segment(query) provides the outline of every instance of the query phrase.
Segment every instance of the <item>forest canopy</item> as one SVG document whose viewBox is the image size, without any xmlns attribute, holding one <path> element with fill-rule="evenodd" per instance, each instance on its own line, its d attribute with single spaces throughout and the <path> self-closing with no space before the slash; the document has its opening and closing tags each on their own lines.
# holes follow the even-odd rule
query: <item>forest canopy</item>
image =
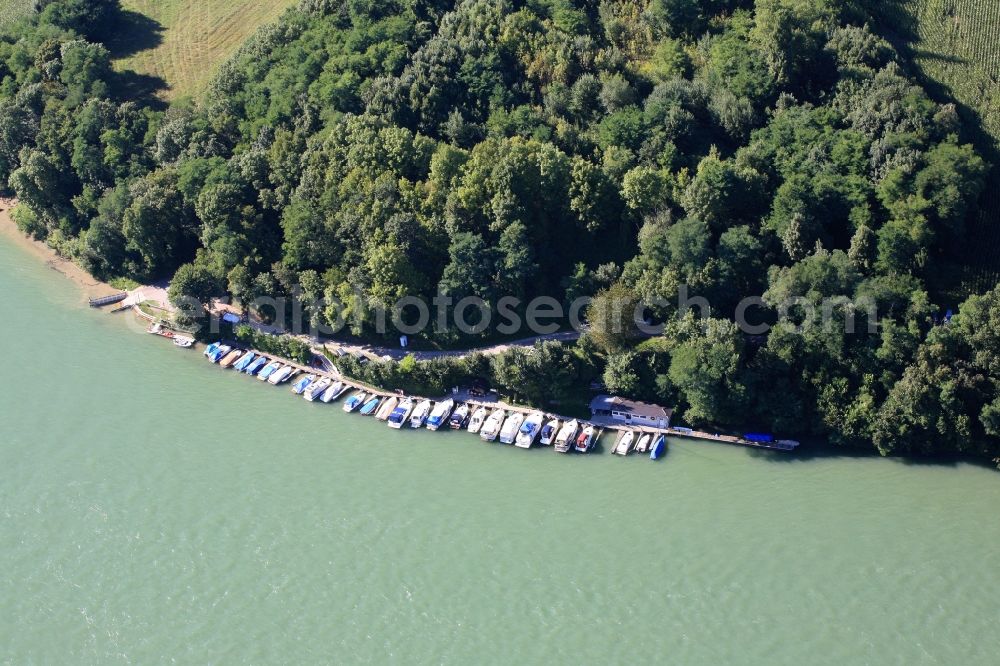
<svg viewBox="0 0 1000 666">
<path fill-rule="evenodd" d="M 881 450 L 997 452 L 1000 442 L 999 288 L 961 304 L 940 302 L 935 281 L 974 253 L 964 232 L 990 167 L 970 144 L 954 104 L 929 97 L 892 45 L 870 27 L 863 3 L 828 0 L 347 0 L 305 0 L 249 40 L 220 70 L 203 99 L 178 101 L 166 108 L 137 97 L 111 66 L 108 42 L 118 7 L 116 0 L 45 0 L 37 13 L 0 34 L 0 184 L 18 198 L 17 224 L 103 278 L 175 278 L 173 293 L 196 297 L 339 299 L 352 312 L 356 335 L 371 336 L 375 307 L 408 296 L 476 296 L 493 305 L 503 296 L 642 300 L 660 304 L 649 314 L 667 328 L 652 341 L 601 335 L 599 320 L 579 353 L 599 360 L 609 389 L 678 406 L 688 423 L 747 424 Z M 740 298 L 759 294 L 771 334 L 748 337 L 732 320 Z M 713 304 L 709 319 L 677 315 L 676 294 L 680 285 Z M 817 304 L 840 298 L 832 326 L 804 326 L 817 310 L 781 307 L 796 299 Z M 877 327 L 852 305 L 862 300 L 877 305 Z M 315 307 L 305 315 L 325 324 L 341 314 Z M 437 330 L 442 345 L 477 337 Z M 946 326 L 942 310 L 959 312 Z"/>
</svg>

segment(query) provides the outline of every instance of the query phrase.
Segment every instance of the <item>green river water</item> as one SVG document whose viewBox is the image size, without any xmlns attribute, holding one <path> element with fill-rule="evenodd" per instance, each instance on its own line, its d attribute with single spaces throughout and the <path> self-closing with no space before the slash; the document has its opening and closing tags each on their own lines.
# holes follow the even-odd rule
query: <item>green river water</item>
<svg viewBox="0 0 1000 666">
<path fill-rule="evenodd" d="M 869 457 L 769 454 L 718 444 L 672 441 L 665 460 L 566 455 L 488 445 L 464 433 L 397 432 L 332 405 L 314 404 L 205 362 L 202 355 L 129 330 L 119 316 L 89 310 L 75 285 L 0 239 L 0 351 L 0 662 L 13 664 L 288 663 L 473 663 L 856 664 L 998 664 L 1000 645 L 1000 474 L 971 464 L 919 464 Z"/>
</svg>

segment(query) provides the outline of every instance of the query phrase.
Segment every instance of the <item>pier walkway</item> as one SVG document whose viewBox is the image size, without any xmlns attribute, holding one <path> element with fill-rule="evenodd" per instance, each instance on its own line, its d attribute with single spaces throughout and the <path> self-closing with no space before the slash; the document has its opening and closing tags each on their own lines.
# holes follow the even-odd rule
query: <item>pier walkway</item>
<svg viewBox="0 0 1000 666">
<path fill-rule="evenodd" d="M 457 391 L 450 395 L 433 397 L 414 395 L 407 396 L 417 401 L 426 399 L 437 401 L 452 398 L 458 403 L 463 402 L 474 408 L 483 407 L 490 409 L 501 408 L 508 412 L 518 412 L 526 415 L 540 411 L 546 420 L 557 419 L 564 423 L 575 419 L 581 423 L 582 427 L 593 426 L 596 432 L 595 445 L 606 432 L 614 433 L 616 442 L 625 433 L 631 431 L 638 435 L 646 433 L 704 441 L 709 441 L 773 451 L 789 451 L 789 447 L 777 442 L 768 443 L 756 442 L 737 436 L 708 433 L 687 428 L 668 427 L 660 428 L 643 425 L 633 425 L 602 417 L 580 418 L 562 415 L 544 410 L 507 403 L 501 400 L 469 396 L 467 391 Z M 296 375 L 303 373 L 313 374 L 342 382 L 352 390 L 363 390 L 372 397 L 386 398 L 393 396 L 400 397 L 404 395 L 401 391 L 386 390 L 343 375 L 331 363 L 329 368 L 320 368 L 306 365 L 249 347 L 237 341 L 225 341 L 235 348 L 241 348 L 294 367 Z"/>
</svg>

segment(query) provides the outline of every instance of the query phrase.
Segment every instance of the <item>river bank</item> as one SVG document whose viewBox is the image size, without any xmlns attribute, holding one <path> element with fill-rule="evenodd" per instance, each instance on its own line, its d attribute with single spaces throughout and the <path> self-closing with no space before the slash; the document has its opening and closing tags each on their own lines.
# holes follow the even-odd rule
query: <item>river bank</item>
<svg viewBox="0 0 1000 666">
<path fill-rule="evenodd" d="M 17 202 L 12 199 L 0 198 L 0 237 L 24 250 L 53 270 L 59 273 L 72 282 L 79 288 L 82 297 L 89 298 L 102 296 L 117 291 L 113 286 L 95 278 L 73 262 L 59 255 L 44 242 L 32 239 L 22 233 L 12 218 L 11 213 Z"/>
<path fill-rule="evenodd" d="M 129 330 L 119 319 L 82 307 L 64 279 L 0 239 L 0 306 L 15 314 L 0 330 L 0 349 L 23 349 L 26 339 L 41 353 L 10 353 L 4 376 L 21 378 L 0 399 L 0 499 L 9 543 L 1 550 L 0 609 L 5 619 L 4 659 L 13 663 L 138 663 L 219 661 L 257 663 L 648 663 L 857 666 L 877 664 L 992 666 L 997 636 L 996 600 L 1000 595 L 1000 525 L 995 519 L 1000 493 L 996 472 L 962 462 L 930 465 L 869 455 L 776 454 L 672 438 L 662 465 L 643 459 L 511 450 L 454 431 L 400 430 L 221 370 L 196 353 Z"/>
</svg>

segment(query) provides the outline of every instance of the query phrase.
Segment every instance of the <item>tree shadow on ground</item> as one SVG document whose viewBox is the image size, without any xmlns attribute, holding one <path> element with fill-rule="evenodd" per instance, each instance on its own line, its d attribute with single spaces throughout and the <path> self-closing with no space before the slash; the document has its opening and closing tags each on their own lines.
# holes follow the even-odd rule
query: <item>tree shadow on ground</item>
<svg viewBox="0 0 1000 666">
<path fill-rule="evenodd" d="M 167 90 L 168 84 L 162 77 L 138 73 L 131 70 L 125 70 L 115 74 L 113 81 L 113 88 L 118 99 L 132 101 L 149 108 L 159 111 L 166 110 L 167 102 L 159 96 L 160 92 Z"/>
<path fill-rule="evenodd" d="M 159 46 L 163 41 L 164 26 L 157 21 L 141 13 L 122 9 L 111 31 L 111 35 L 105 44 L 114 59 L 118 59 L 128 57 L 149 49 Z"/>
</svg>

